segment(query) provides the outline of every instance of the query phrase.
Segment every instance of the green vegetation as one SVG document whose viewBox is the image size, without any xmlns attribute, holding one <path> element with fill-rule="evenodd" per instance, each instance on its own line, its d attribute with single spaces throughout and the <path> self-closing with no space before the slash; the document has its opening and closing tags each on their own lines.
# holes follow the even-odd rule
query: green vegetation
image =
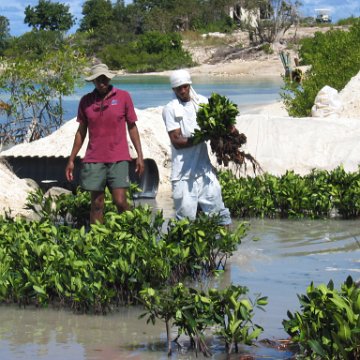
<svg viewBox="0 0 360 360">
<path fill-rule="evenodd" d="M 68 45 L 61 44 L 56 50 L 43 51 L 42 59 L 21 57 L 8 60 L 3 59 L 4 70 L 0 72 L 0 87 L 3 92 L 10 95 L 9 101 L 2 103 L 1 109 L 7 116 L 7 120 L 0 125 L 1 135 L 0 144 L 11 144 L 34 140 L 44 136 L 48 135 L 63 124 L 63 112 L 62 101 L 63 97 L 72 93 L 79 79 L 82 75 L 85 64 L 85 57 Z"/>
<path fill-rule="evenodd" d="M 224 342 L 227 354 L 239 351 L 239 344 L 253 345 L 263 331 L 261 325 L 253 322 L 255 310 L 263 310 L 268 302 L 267 297 L 257 293 L 253 299 L 248 297 L 249 288 L 233 285 L 221 289 L 207 288 L 207 277 L 226 270 L 226 261 L 240 243 L 248 229 L 247 223 L 240 223 L 232 234 L 218 224 L 218 217 L 199 216 L 195 221 L 170 219 L 166 224 L 161 211 L 154 213 L 149 206 L 140 206 L 120 214 L 116 213 L 110 194 L 106 192 L 106 211 L 104 224 L 92 225 L 85 231 L 84 219 L 88 217 L 89 193 L 78 191 L 77 195 L 70 194 L 47 197 L 39 190 L 29 196 L 28 207 L 41 217 L 37 222 L 20 219 L 0 218 L 0 303 L 16 303 L 23 306 L 34 304 L 40 307 L 49 306 L 68 307 L 77 312 L 107 313 L 122 305 L 139 304 L 144 305 L 144 313 L 140 316 L 153 324 L 158 320 L 164 322 L 167 335 L 167 349 L 169 356 L 180 335 L 188 337 L 195 352 L 211 356 L 208 337 L 214 335 Z M 336 359 L 335 354 L 341 353 L 341 359 L 354 359 L 359 356 L 360 290 L 349 277 L 339 293 L 330 281 L 328 286 L 309 287 L 306 295 L 299 296 L 301 310 L 295 313 L 287 312 L 289 319 L 283 321 L 284 330 L 291 336 L 291 345 L 297 344 L 299 356 L 310 358 Z M 340 182 L 343 171 L 339 169 L 332 177 Z M 176 328 L 175 339 L 171 338 L 171 328 Z M 184 285 L 196 281 L 196 287 Z M 135 184 L 130 191 L 137 191 Z"/>
<path fill-rule="evenodd" d="M 288 320 L 283 321 L 285 331 L 290 335 L 293 342 L 299 345 L 301 359 L 343 359 L 352 360 L 359 359 L 360 355 L 360 288 L 358 288 L 350 276 L 341 286 L 341 290 L 336 290 L 331 280 L 326 287 L 325 283 L 315 287 L 313 283 L 307 288 L 306 295 L 298 295 L 301 310 L 294 313 L 288 312 Z"/>
<path fill-rule="evenodd" d="M 99 56 L 112 68 L 121 69 L 136 73 L 161 71 L 173 68 L 190 67 L 194 65 L 189 53 L 183 50 L 182 46 L 182 42 L 180 34 L 176 33 L 163 34 L 157 31 L 153 31 L 138 36 L 135 40 L 125 44 L 111 44 L 106 46 L 99 52 Z"/>
<path fill-rule="evenodd" d="M 239 133 L 235 127 L 236 121 L 236 117 L 239 113 L 237 105 L 224 96 L 213 93 L 205 104 L 201 104 L 197 113 L 197 123 L 200 128 L 194 130 L 193 140 L 196 145 L 202 141 L 210 140 L 211 151 L 216 155 L 217 161 L 219 165 L 223 164 L 228 167 L 230 161 L 240 168 L 244 164 L 244 160 L 247 159 L 252 162 L 254 166 L 258 166 L 255 160 L 251 155 L 246 153 L 239 148 L 246 143 L 246 136 Z"/>
<path fill-rule="evenodd" d="M 8 41 L 10 40 L 10 26 L 9 21 L 6 17 L 2 16 L 0 16 L 0 56 L 3 55 L 4 50 L 6 49 L 8 45 Z"/>
<path fill-rule="evenodd" d="M 283 93 L 281 95 L 288 111 L 291 116 L 302 117 L 311 115 L 311 110 L 317 93 L 326 85 L 341 91 L 352 77 L 356 75 L 360 69 L 359 59 L 360 55 L 360 22 L 356 21 L 348 30 L 331 30 L 325 33 L 316 32 L 313 38 L 305 38 L 300 41 L 300 45 L 299 56 L 301 65 L 311 65 L 311 69 L 305 73 L 301 84 L 284 79 L 286 82 Z"/>
<path fill-rule="evenodd" d="M 234 18 L 229 18 L 230 10 L 234 5 L 231 0 L 189 0 L 185 3 L 171 0 L 162 1 L 156 0 L 136 0 L 126 6 L 123 0 L 113 2 L 109 0 L 86 0 L 82 5 L 82 16 L 78 29 L 74 35 L 63 39 L 65 43 L 80 47 L 85 50 L 89 59 L 95 57 L 118 69 L 122 69 L 133 72 L 156 71 L 173 69 L 195 65 L 189 54 L 182 49 L 182 34 L 193 32 L 200 34 L 211 32 L 230 33 L 240 26 L 249 32 L 249 36 L 254 44 L 265 42 L 272 42 L 279 31 L 286 30 L 299 16 L 297 10 L 298 5 L 291 0 L 283 1 L 280 7 L 274 0 L 263 0 L 257 3 L 246 1 L 241 5 L 255 13 L 259 8 L 262 15 L 255 27 L 245 21 L 240 22 L 239 14 L 234 13 Z M 26 45 L 28 40 L 35 36 L 42 36 L 42 42 L 35 47 L 35 52 L 52 44 L 51 35 L 47 40 L 41 32 L 60 32 L 63 36 L 74 24 L 75 20 L 69 11 L 69 6 L 60 3 L 47 0 L 40 0 L 36 6 L 26 6 L 24 22 L 32 28 L 31 36 L 24 34 L 25 38 L 20 43 L 24 44 L 26 54 L 32 56 L 31 47 Z M 17 38 L 13 38 L 3 44 L 4 50 L 8 49 L 8 56 L 26 55 Z M 0 25 L 0 44 L 7 31 L 3 34 Z M 5 21 L 3 29 L 7 29 Z M 153 40 L 149 48 L 151 37 Z"/>
<path fill-rule="evenodd" d="M 337 22 L 337 25 L 340 26 L 353 25 L 359 22 L 360 20 L 360 18 L 358 17 L 350 16 L 349 18 L 341 19 Z"/>
<path fill-rule="evenodd" d="M 30 26 L 34 29 L 43 30 L 53 30 L 66 31 L 70 29 L 75 23 L 74 17 L 70 14 L 69 10 L 69 6 L 57 2 L 53 3 L 52 1 L 48 0 L 39 0 L 38 5 L 33 7 L 29 5 L 25 9 L 25 17 L 24 22 Z"/>
<path fill-rule="evenodd" d="M 313 170 L 310 174 L 303 176 L 296 174 L 292 171 L 288 171 L 283 175 L 278 177 L 267 173 L 253 177 L 244 177 L 238 178 L 229 171 L 220 172 L 219 176 L 224 202 L 234 217 L 300 218 L 328 218 L 334 213 L 345 219 L 360 217 L 360 169 L 356 172 L 345 172 L 344 167 L 340 166 L 332 171 L 320 170 Z"/>
<path fill-rule="evenodd" d="M 195 221 L 170 219 L 166 224 L 161 211 L 154 213 L 149 206 L 141 206 L 117 215 L 109 192 L 106 193 L 106 211 L 104 224 L 91 225 L 86 231 L 83 225 L 88 215 L 89 193 L 84 192 L 45 197 L 42 190 L 30 194 L 27 205 L 41 218 L 36 222 L 23 219 L 0 218 L 0 303 L 16 303 L 22 306 L 30 305 L 68 307 L 77 312 L 107 313 L 119 306 L 143 303 L 150 320 L 154 322 L 156 318 L 164 319 L 168 326 L 176 326 L 179 333 L 190 337 L 196 350 L 209 355 L 204 332 L 209 326 L 216 326 L 216 330 L 229 346 L 229 352 L 240 343 L 250 344 L 261 334 L 261 327 L 252 323 L 255 308 L 260 308 L 267 303 L 266 298 L 257 296 L 254 302 L 244 297 L 248 289 L 232 286 L 220 291 L 211 288 L 209 294 L 184 286 L 179 282 L 198 280 L 201 284 L 207 277 L 225 270 L 227 259 L 240 243 L 248 228 L 246 223 L 239 224 L 234 232 L 230 233 L 220 225 L 218 217 L 199 216 Z"/>
<path fill-rule="evenodd" d="M 52 304 L 69 307 L 80 312 L 88 312 L 103 313 L 119 305 L 137 303 L 138 292 L 145 287 L 157 288 L 175 283 L 188 278 L 199 279 L 225 269 L 227 259 L 237 247 L 247 230 L 247 225 L 243 222 L 232 234 L 220 226 L 216 217 L 200 216 L 195 222 L 170 220 L 166 226 L 167 230 L 163 232 L 165 221 L 160 211 L 154 214 L 149 206 L 140 206 L 120 214 L 116 213 L 107 192 L 107 211 L 104 224 L 91 225 L 88 232 L 83 225 L 80 229 L 77 221 L 84 223 L 83 217 L 73 215 L 84 208 L 84 194 L 75 203 L 73 194 L 61 196 L 57 205 L 58 197 L 50 197 L 41 201 L 40 189 L 37 194 L 29 197 L 29 208 L 37 208 L 36 213 L 42 216 L 39 221 L 28 221 L 21 219 L 0 218 L 0 301 L 17 303 L 23 305 L 32 304 L 45 305 Z"/>
<path fill-rule="evenodd" d="M 157 319 L 163 321 L 166 327 L 168 350 L 168 356 L 172 353 L 170 327 L 177 326 L 178 334 L 174 342 L 181 335 L 189 336 L 192 344 L 196 351 L 200 351 L 206 356 L 210 356 L 211 352 L 206 342 L 206 334 L 214 333 L 224 340 L 227 353 L 238 352 L 238 343 L 252 345 L 253 341 L 258 338 L 263 329 L 258 325 L 252 322 L 255 308 L 263 310 L 263 306 L 267 305 L 267 298 L 258 295 L 253 302 L 245 296 L 249 290 L 245 287 L 231 285 L 223 290 L 211 288 L 207 292 L 193 288 L 185 287 L 181 282 L 174 286 L 156 290 L 149 288 L 140 291 L 141 300 L 147 310 L 141 317 L 148 316 L 147 322 L 155 323 Z"/>
</svg>

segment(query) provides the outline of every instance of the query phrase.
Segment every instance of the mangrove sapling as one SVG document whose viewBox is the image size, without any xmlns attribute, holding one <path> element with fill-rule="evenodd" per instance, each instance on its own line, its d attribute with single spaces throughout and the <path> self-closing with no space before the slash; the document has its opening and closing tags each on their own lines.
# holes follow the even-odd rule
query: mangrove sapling
<svg viewBox="0 0 360 360">
<path fill-rule="evenodd" d="M 162 236 L 172 254 L 170 258 L 173 262 L 173 270 L 171 279 L 171 283 L 176 283 L 185 276 L 190 276 L 194 279 L 198 279 L 212 274 L 218 270 L 225 270 L 226 260 L 241 242 L 247 231 L 248 227 L 248 223 L 239 223 L 234 231 L 227 231 L 223 226 L 219 224 L 219 218 L 216 216 L 209 217 L 201 213 L 193 222 L 188 219 L 177 220 L 169 219 L 167 232 Z"/>
<path fill-rule="evenodd" d="M 184 292 L 187 288 L 180 283 L 175 286 L 170 286 L 157 290 L 150 288 L 145 288 L 139 292 L 139 298 L 146 310 L 146 311 L 138 317 L 141 318 L 148 316 L 147 323 L 151 322 L 154 326 L 157 318 L 165 323 L 167 338 L 167 354 L 169 357 L 172 353 L 171 340 L 171 328 L 173 325 L 172 321 L 177 317 L 177 308 L 180 306 L 184 299 Z"/>
<path fill-rule="evenodd" d="M 218 327 L 217 334 L 224 339 L 228 355 L 232 353 L 233 349 L 238 353 L 238 344 L 241 343 L 248 345 L 252 345 L 253 341 L 259 337 L 263 330 L 261 326 L 252 323 L 252 319 L 254 316 L 254 308 L 264 310 L 264 306 L 268 303 L 267 297 L 261 297 L 259 294 L 254 301 L 245 297 L 248 291 L 247 287 L 231 285 L 223 290 L 209 289 L 209 296 L 213 304 L 212 308 L 214 313 L 214 320 Z"/>
<path fill-rule="evenodd" d="M 84 226 L 79 229 L 70 226 L 55 224 L 50 207 L 46 206 L 41 221 L 28 221 L 24 219 L 0 219 L 0 301 L 22 304 L 34 304 L 44 306 L 57 304 L 71 308 L 77 312 L 87 312 L 104 313 L 117 306 L 135 304 L 138 300 L 138 292 L 145 287 L 158 288 L 175 282 L 175 278 L 185 279 L 196 274 L 210 274 L 210 267 L 217 263 L 212 260 L 220 253 L 226 258 L 237 246 L 243 233 L 222 233 L 214 218 L 204 217 L 196 222 L 173 220 L 170 233 L 163 233 L 164 218 L 162 212 L 154 213 L 149 206 L 140 206 L 121 214 L 106 211 L 103 224 L 94 224 L 86 231 Z M 218 239 L 213 236 L 219 234 Z"/>
<path fill-rule="evenodd" d="M 360 359 L 360 290 L 350 275 L 341 286 L 340 290 L 335 289 L 333 281 L 330 280 L 327 285 L 323 284 L 315 286 L 312 282 L 306 291 L 306 294 L 298 295 L 301 310 L 294 313 L 287 311 L 288 319 L 283 321 L 283 325 L 286 332 L 290 335 L 293 342 L 299 345 L 300 351 L 300 355 L 308 359 L 347 359 L 351 360 Z"/>
<path fill-rule="evenodd" d="M 255 307 L 262 310 L 267 303 L 267 297 L 262 297 L 258 294 L 254 301 L 244 296 L 249 290 L 245 287 L 231 285 L 221 291 L 213 288 L 208 291 L 200 290 L 179 283 L 173 286 L 157 290 L 151 288 L 147 288 L 140 291 L 141 300 L 146 310 L 140 317 L 148 316 L 147 323 L 155 324 L 156 318 L 165 322 L 167 334 L 168 356 L 172 353 L 170 334 L 171 326 L 177 327 L 177 337 L 172 341 L 177 342 L 181 334 L 189 337 L 191 345 L 197 353 L 199 351 L 206 356 L 210 356 L 211 352 L 206 341 L 206 332 L 211 331 L 225 341 L 227 353 L 237 352 L 239 343 L 250 345 L 261 333 L 263 329 L 252 322 Z"/>
<path fill-rule="evenodd" d="M 288 171 L 279 177 L 266 173 L 252 177 L 248 176 L 237 178 L 230 170 L 219 171 L 218 176 L 222 188 L 223 200 L 233 216 L 241 217 L 298 218 L 327 218 L 335 213 L 345 219 L 360 217 L 360 169 L 355 172 L 345 172 L 344 167 L 340 166 L 332 171 L 318 170 L 314 169 L 308 174 L 304 176 Z"/>
<path fill-rule="evenodd" d="M 227 167 L 231 161 L 239 170 L 242 166 L 246 166 L 246 160 L 250 161 L 253 167 L 254 172 L 260 169 L 260 166 L 253 156 L 241 150 L 241 146 L 245 144 L 247 140 L 245 135 L 236 129 L 236 117 L 239 113 L 237 105 L 225 97 L 215 93 L 213 93 L 209 99 L 207 104 L 201 104 L 197 113 L 197 123 L 200 129 L 195 129 L 193 136 L 195 144 L 205 141 L 210 141 L 211 150 L 216 156 L 218 164 Z"/>
</svg>

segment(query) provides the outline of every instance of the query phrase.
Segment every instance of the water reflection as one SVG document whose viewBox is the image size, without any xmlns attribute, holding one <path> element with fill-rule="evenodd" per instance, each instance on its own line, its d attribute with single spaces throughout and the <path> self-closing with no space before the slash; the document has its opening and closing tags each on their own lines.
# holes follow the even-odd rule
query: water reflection
<svg viewBox="0 0 360 360">
<path fill-rule="evenodd" d="M 277 339 L 286 337 L 281 322 L 286 316 L 286 310 L 296 311 L 299 305 L 296 294 L 304 293 L 312 280 L 316 284 L 327 283 L 331 278 L 337 287 L 349 274 L 355 279 L 360 278 L 360 221 L 327 220 L 323 221 L 250 220 L 250 231 L 228 263 L 228 271 L 215 281 L 216 286 L 226 286 L 231 283 L 249 287 L 249 298 L 258 293 L 268 296 L 270 300 L 265 312 L 256 312 L 255 321 L 264 327 L 265 331 L 261 338 Z M 74 315 L 71 311 L 50 309 L 20 308 L 2 305 L 0 309 L 0 359 L 8 360 L 17 359 L 25 360 L 40 359 L 48 360 L 61 359 L 73 360 L 90 359 L 96 360 L 127 359 L 157 360 L 166 359 L 165 328 L 163 324 L 149 325 L 143 320 L 137 319 L 142 310 L 135 307 L 125 308 L 106 316 Z M 262 346 L 242 349 L 251 354 L 256 358 L 279 359 L 289 359 L 291 354 Z M 172 216 L 173 212 L 171 198 L 167 196 L 161 197 L 154 201 L 147 201 L 156 208 L 163 208 L 165 217 Z M 171 359 L 203 359 L 187 352 L 186 341 L 182 350 L 175 352 Z M 213 340 L 213 359 L 226 359 L 221 344 Z M 232 359 L 239 358 L 234 355 Z"/>
<path fill-rule="evenodd" d="M 331 278 L 337 288 L 350 274 L 354 280 L 360 277 L 360 247 L 359 243 L 360 235 L 360 221 L 329 220 L 311 221 L 265 220 L 250 220 L 250 232 L 239 247 L 237 251 L 230 260 L 231 268 L 231 282 L 238 284 L 245 285 L 254 293 L 260 293 L 269 297 L 269 303 L 264 314 L 257 314 L 256 320 L 265 327 L 264 337 L 280 338 L 286 336 L 281 324 L 282 319 L 286 317 L 286 310 L 296 311 L 299 306 L 296 294 L 305 293 L 308 285 L 313 281 L 315 285 L 322 283 L 327 284 Z"/>
</svg>

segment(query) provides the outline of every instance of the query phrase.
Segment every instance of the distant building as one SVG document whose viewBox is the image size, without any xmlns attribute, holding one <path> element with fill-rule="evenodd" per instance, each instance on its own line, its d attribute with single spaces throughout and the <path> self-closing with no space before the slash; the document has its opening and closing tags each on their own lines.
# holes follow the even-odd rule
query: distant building
<svg viewBox="0 0 360 360">
<path fill-rule="evenodd" d="M 331 10 L 326 8 L 321 8 L 323 9 L 315 9 L 315 21 L 318 23 L 331 23 L 332 21 L 331 14 Z"/>
</svg>

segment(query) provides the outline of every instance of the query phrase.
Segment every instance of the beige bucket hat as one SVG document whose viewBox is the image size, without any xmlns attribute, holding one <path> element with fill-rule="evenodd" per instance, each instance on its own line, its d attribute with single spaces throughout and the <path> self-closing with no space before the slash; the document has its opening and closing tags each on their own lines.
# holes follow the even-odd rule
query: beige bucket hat
<svg viewBox="0 0 360 360">
<path fill-rule="evenodd" d="M 111 72 L 106 64 L 100 63 L 101 64 L 97 64 L 91 67 L 90 71 L 90 75 L 87 77 L 85 77 L 85 81 L 92 81 L 98 77 L 102 75 L 106 76 L 108 79 L 112 79 L 116 74 Z"/>
</svg>

